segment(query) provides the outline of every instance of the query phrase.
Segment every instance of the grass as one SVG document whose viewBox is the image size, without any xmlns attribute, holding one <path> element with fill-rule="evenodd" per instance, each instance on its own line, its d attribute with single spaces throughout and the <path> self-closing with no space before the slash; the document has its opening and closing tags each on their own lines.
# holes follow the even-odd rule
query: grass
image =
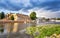
<svg viewBox="0 0 60 38">
<path fill-rule="evenodd" d="M 60 34 L 60 24 L 46 24 L 48 25 L 43 25 L 38 27 L 32 26 L 33 27 L 29 27 L 26 29 L 26 33 L 34 36 L 34 38 L 43 38 L 47 36 L 51 36 L 53 34 Z"/>
</svg>

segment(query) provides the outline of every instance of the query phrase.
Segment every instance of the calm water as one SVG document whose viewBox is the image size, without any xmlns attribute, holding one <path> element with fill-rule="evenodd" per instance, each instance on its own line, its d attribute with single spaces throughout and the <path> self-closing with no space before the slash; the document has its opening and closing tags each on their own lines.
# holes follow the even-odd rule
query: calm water
<svg viewBox="0 0 60 38">
<path fill-rule="evenodd" d="M 26 28 L 31 26 L 31 24 L 27 24 L 15 23 L 0 23 L 0 38 L 30 38 L 31 36 L 24 33 L 25 32 L 21 30 L 24 30 Z"/>
<path fill-rule="evenodd" d="M 12 33 L 17 32 L 18 32 L 26 28 L 27 27 L 28 27 L 32 24 L 27 24 L 15 23 L 0 23 L 0 34 L 3 33 L 1 34 L 5 33 L 4 34 L 11 32 L 14 32 Z"/>
<path fill-rule="evenodd" d="M 21 23 L 23 24 L 19 23 L 0 23 L 0 34 L 6 34 L 10 32 L 15 33 L 13 32 L 18 32 L 30 26 L 35 25 L 37 24 L 31 23 L 29 24 L 27 23 L 28 24 Z M 42 23 L 40 23 L 37 25 L 45 24 L 60 24 L 60 22 L 46 22 Z"/>
</svg>

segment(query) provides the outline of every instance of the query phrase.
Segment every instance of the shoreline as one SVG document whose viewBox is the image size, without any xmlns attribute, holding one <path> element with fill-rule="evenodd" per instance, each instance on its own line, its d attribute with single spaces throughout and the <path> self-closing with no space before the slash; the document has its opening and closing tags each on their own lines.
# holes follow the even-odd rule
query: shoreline
<svg viewBox="0 0 60 38">
<path fill-rule="evenodd" d="M 19 21 L 7 20 L 0 20 L 0 23 L 26 23 L 24 22 L 29 23 L 31 23 L 29 21 L 25 21 L 21 20 L 22 21 L 17 20 Z"/>
</svg>

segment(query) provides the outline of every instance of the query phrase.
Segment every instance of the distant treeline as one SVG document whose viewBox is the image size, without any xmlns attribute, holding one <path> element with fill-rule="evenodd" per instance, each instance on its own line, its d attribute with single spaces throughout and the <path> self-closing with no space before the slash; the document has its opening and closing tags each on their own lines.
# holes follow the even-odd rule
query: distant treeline
<svg viewBox="0 0 60 38">
<path fill-rule="evenodd" d="M 60 18 L 48 18 L 42 17 L 41 20 L 43 21 L 47 21 L 56 20 L 60 20 Z"/>
</svg>

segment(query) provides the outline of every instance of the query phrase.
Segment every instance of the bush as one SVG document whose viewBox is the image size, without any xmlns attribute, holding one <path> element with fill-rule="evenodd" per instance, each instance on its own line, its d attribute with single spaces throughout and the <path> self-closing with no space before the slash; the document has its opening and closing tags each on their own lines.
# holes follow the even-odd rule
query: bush
<svg viewBox="0 0 60 38">
<path fill-rule="evenodd" d="M 53 34 L 60 34 L 60 24 L 47 24 L 49 25 L 45 25 L 37 27 L 33 27 L 27 28 L 28 30 L 27 29 L 27 34 L 31 34 L 29 35 L 33 34 L 34 36 L 34 32 L 35 34 L 37 28 L 38 28 L 39 34 L 39 35 L 33 37 L 38 38 L 43 38 L 47 36 L 51 36 Z M 32 30 L 33 32 L 31 32 Z M 33 30 L 33 28 L 34 28 L 34 29 Z"/>
<path fill-rule="evenodd" d="M 12 15 L 10 18 L 10 20 L 14 20 L 14 16 Z"/>
</svg>

